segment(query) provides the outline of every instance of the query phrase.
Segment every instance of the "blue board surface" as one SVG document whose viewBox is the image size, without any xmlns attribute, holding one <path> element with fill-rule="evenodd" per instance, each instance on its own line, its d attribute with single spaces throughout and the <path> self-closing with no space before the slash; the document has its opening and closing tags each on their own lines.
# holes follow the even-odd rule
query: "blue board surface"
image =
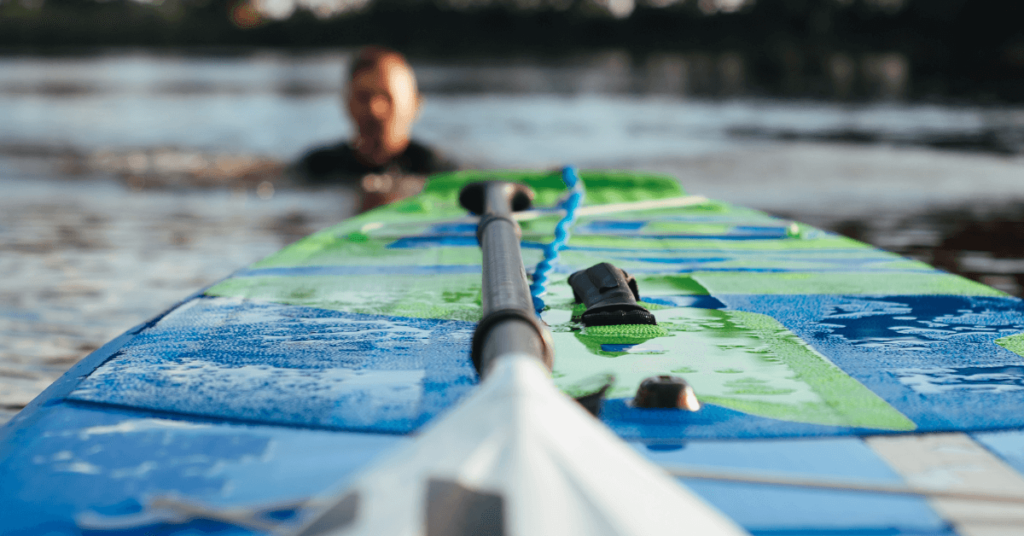
<svg viewBox="0 0 1024 536">
<path fill-rule="evenodd" d="M 136 337 L 69 395 L 68 399 L 201 416 L 332 429 L 403 433 L 412 431 L 460 399 L 477 380 L 468 356 L 472 322 L 375 316 L 221 298 L 201 298 L 188 303 Z M 1024 406 L 1024 358 L 992 342 L 996 339 L 1024 330 L 1024 316 L 1016 299 L 983 297 L 778 295 L 774 296 L 724 295 L 673 299 L 673 305 L 714 306 L 772 316 L 914 422 L 918 431 L 970 431 L 1024 426 L 1024 415 L 1013 408 Z M 886 432 L 784 421 L 747 414 L 711 404 L 696 414 L 630 408 L 624 399 L 608 401 L 602 419 L 624 437 L 637 439 L 756 438 L 843 435 Z"/>
<path fill-rule="evenodd" d="M 311 308 L 219 298 L 199 298 L 182 306 L 125 345 L 119 353 L 81 383 L 68 399 L 177 413 L 263 423 L 394 433 L 409 433 L 458 400 L 476 383 L 476 373 L 468 357 L 474 324 L 468 322 L 361 315 Z"/>
<path fill-rule="evenodd" d="M 0 461 L 0 495 L 4 500 L 0 515 L 3 536 L 30 536 L 80 534 L 75 517 L 88 512 L 111 516 L 141 513 L 144 502 L 158 495 L 177 495 L 220 507 L 259 505 L 305 498 L 343 483 L 365 464 L 408 440 L 399 435 L 327 432 L 275 426 L 258 426 L 180 418 L 163 413 L 116 409 L 100 405 L 63 403 L 41 409 L 40 427 Z M 128 531 L 135 534 L 165 534 L 188 528 L 171 526 Z M 238 530 L 231 533 L 246 534 L 250 532 Z"/>
</svg>

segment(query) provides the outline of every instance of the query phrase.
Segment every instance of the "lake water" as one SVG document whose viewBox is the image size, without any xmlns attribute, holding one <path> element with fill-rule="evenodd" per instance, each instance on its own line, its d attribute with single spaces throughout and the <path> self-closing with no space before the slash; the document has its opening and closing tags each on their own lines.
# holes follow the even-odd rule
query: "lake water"
<svg viewBox="0 0 1024 536">
<path fill-rule="evenodd" d="M 294 55 L 265 52 L 214 56 L 120 52 L 76 57 L 0 56 L 0 267 L 6 276 L 0 283 L 0 421 L 10 416 L 73 363 L 106 341 L 202 287 L 308 233 L 354 213 L 354 196 L 343 188 L 309 191 L 276 179 L 279 168 L 313 145 L 346 137 L 352 129 L 339 108 L 342 73 L 350 54 L 337 51 Z M 662 56 L 637 63 L 624 53 L 609 52 L 552 59 L 413 60 L 426 99 L 415 137 L 448 152 L 469 168 L 546 168 L 564 165 L 656 171 L 677 176 L 687 190 L 816 224 L 912 256 L 1020 295 L 1024 284 L 1024 204 L 1024 107 L 904 103 L 894 89 L 873 102 L 801 101 L 750 97 L 735 89 L 715 98 L 699 88 L 736 86 L 735 73 L 727 68 L 706 69 L 691 56 Z M 257 169 L 240 180 L 237 169 Z"/>
</svg>

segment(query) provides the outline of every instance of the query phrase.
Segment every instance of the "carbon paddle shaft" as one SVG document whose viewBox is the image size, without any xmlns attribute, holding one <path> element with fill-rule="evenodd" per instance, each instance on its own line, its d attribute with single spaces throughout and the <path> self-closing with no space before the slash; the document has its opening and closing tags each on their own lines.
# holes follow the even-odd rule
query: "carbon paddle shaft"
<svg viewBox="0 0 1024 536">
<path fill-rule="evenodd" d="M 512 212 L 529 209 L 534 193 L 523 184 L 500 181 L 488 181 L 468 184 L 460 193 L 460 203 L 470 211 L 481 215 L 477 230 L 477 237 L 483 252 L 482 279 L 482 307 L 483 317 L 474 334 L 472 355 L 474 363 L 481 377 L 485 376 L 494 360 L 501 355 L 520 353 L 537 357 L 550 369 L 552 365 L 551 348 L 548 331 L 535 314 L 520 250 L 521 228 L 512 217 Z"/>
</svg>

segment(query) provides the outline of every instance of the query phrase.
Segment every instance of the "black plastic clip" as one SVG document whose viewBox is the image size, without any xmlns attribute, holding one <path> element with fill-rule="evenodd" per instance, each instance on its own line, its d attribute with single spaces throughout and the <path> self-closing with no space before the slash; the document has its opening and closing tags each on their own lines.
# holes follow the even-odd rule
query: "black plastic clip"
<svg viewBox="0 0 1024 536">
<path fill-rule="evenodd" d="M 648 310 L 638 304 L 639 294 L 635 279 L 623 270 L 609 263 L 601 263 L 574 273 L 567 279 L 573 290 L 575 301 L 586 305 L 586 310 L 580 319 L 585 326 L 630 325 L 636 324 L 657 325 L 656 319 Z"/>
</svg>

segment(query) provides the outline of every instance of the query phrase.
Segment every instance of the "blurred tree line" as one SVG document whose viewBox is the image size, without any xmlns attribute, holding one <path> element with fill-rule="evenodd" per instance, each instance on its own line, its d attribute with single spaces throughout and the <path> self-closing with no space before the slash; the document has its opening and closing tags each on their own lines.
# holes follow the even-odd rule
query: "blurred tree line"
<svg viewBox="0 0 1024 536">
<path fill-rule="evenodd" d="M 297 48 L 347 46 L 380 42 L 420 56 L 540 54 L 619 48 L 640 55 L 669 51 L 727 52 L 741 55 L 756 78 L 784 85 L 787 69 L 828 69 L 830 55 L 875 52 L 897 53 L 907 58 L 917 95 L 938 95 L 978 99 L 1024 101 L 1024 1 L 1010 0 L 333 0 L 334 11 L 315 10 L 313 0 L 276 16 L 260 6 L 282 5 L 275 0 L 0 0 L 0 47 L 16 51 L 118 46 L 173 47 L 264 47 Z M 295 0 L 283 0 L 285 7 L 295 7 Z"/>
</svg>

